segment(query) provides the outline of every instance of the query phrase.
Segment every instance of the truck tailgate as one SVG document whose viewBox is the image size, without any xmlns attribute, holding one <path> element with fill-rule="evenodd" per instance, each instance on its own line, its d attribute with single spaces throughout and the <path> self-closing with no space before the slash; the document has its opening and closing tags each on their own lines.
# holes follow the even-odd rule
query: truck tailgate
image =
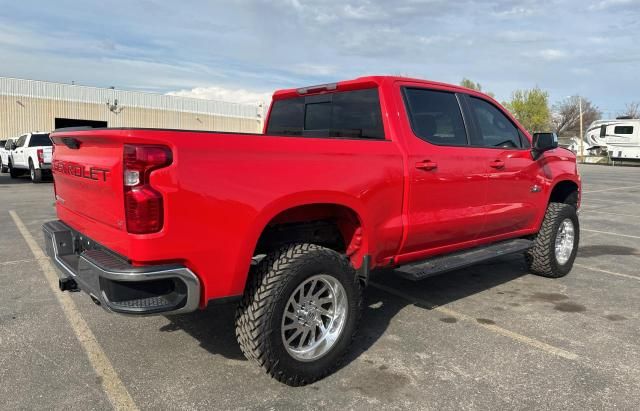
<svg viewBox="0 0 640 411">
<path fill-rule="evenodd" d="M 117 134 L 105 131 L 103 135 L 99 130 L 86 132 L 86 135 L 76 132 L 69 136 L 59 133 L 52 137 L 55 147 L 55 153 L 52 167 L 55 177 L 55 185 L 57 205 L 82 216 L 118 229 L 123 229 L 125 222 L 124 199 L 122 173 L 123 143 Z"/>
<path fill-rule="evenodd" d="M 46 164 L 50 164 L 52 160 L 52 148 L 50 147 L 43 147 L 43 162 Z"/>
</svg>

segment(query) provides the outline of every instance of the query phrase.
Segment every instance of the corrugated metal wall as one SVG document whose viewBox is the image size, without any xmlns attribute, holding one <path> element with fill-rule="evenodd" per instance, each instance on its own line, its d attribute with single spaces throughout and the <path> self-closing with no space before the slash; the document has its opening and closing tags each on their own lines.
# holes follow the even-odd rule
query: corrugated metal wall
<svg viewBox="0 0 640 411">
<path fill-rule="evenodd" d="M 107 121 L 109 127 L 139 127 L 250 132 L 260 132 L 262 128 L 262 108 L 257 105 L 250 105 L 138 92 L 98 88 L 0 77 L 0 138 L 14 137 L 29 131 L 51 131 L 55 126 L 55 118 L 62 118 L 84 120 Z M 113 105 L 118 100 L 118 109 L 111 111 L 109 104 Z"/>
</svg>

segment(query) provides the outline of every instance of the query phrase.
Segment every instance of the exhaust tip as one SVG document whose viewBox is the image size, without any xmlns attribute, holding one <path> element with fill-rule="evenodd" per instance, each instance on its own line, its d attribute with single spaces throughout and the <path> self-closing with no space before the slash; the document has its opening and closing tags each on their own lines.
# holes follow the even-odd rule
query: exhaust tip
<svg viewBox="0 0 640 411">
<path fill-rule="evenodd" d="M 79 291 L 79 288 L 75 280 L 71 278 L 67 277 L 65 278 L 60 278 L 59 281 L 59 287 L 60 291 Z"/>
</svg>

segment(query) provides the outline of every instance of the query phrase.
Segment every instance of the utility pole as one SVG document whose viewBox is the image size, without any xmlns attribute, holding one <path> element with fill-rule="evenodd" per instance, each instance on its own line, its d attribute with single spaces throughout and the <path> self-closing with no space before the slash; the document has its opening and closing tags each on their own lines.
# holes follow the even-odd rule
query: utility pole
<svg viewBox="0 0 640 411">
<path fill-rule="evenodd" d="M 579 111 L 580 133 L 580 152 L 581 162 L 584 163 L 584 141 L 583 124 L 583 120 L 582 101 L 582 97 L 578 95 L 579 103 Z"/>
</svg>

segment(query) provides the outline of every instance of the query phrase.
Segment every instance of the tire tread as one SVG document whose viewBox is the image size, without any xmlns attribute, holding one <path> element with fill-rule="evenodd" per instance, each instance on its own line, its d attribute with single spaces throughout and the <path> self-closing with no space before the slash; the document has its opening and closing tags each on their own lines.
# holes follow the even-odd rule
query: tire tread
<svg viewBox="0 0 640 411">
<path fill-rule="evenodd" d="M 340 365 L 340 361 L 334 362 L 333 366 L 324 370 L 321 374 L 311 377 L 287 373 L 280 368 L 278 359 L 275 354 L 271 351 L 268 343 L 271 333 L 280 331 L 270 328 L 270 308 L 282 297 L 283 290 L 286 286 L 291 273 L 290 269 L 293 264 L 301 259 L 334 259 L 348 269 L 352 271 L 351 276 L 357 288 L 358 308 L 358 317 L 360 313 L 360 287 L 354 271 L 346 257 L 332 250 L 311 243 L 298 243 L 284 246 L 276 251 L 268 254 L 258 265 L 250 277 L 245 292 L 236 312 L 236 336 L 241 349 L 246 357 L 260 366 L 272 377 L 281 382 L 293 386 L 306 385 L 324 377 L 332 372 Z M 354 333 L 347 338 L 353 339 Z M 348 350 L 344 351 L 342 359 Z"/>
</svg>

